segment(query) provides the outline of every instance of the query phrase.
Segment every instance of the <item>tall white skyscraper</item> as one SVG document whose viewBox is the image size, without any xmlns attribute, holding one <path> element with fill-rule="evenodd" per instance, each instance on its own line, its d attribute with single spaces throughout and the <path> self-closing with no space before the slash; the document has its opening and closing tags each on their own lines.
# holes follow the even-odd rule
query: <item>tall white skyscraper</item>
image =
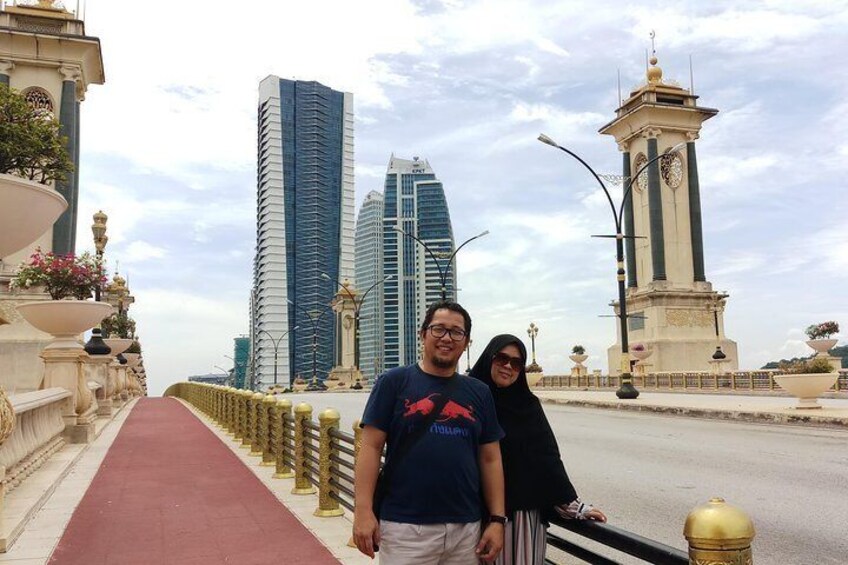
<svg viewBox="0 0 848 565">
<path fill-rule="evenodd" d="M 384 283 L 384 359 L 383 370 L 416 362 L 418 358 L 418 327 L 428 306 L 441 298 L 442 283 L 439 272 L 440 267 L 445 275 L 446 298 L 456 300 L 456 284 L 455 269 L 447 266 L 447 258 L 455 249 L 451 222 L 443 187 L 427 161 L 414 157 L 411 161 L 391 156 L 385 180 L 383 229 L 383 273 L 394 277 Z M 397 232 L 395 227 L 413 235 L 426 244 L 436 257 L 436 260 L 414 239 Z"/>
<path fill-rule="evenodd" d="M 383 363 L 383 306 L 384 298 L 382 285 L 378 284 L 383 278 L 383 209 L 384 201 L 382 193 L 372 190 L 366 197 L 359 211 L 356 227 L 355 259 L 355 284 L 360 296 L 371 288 L 360 307 L 359 367 L 365 379 L 371 380 L 382 371 Z"/>
<path fill-rule="evenodd" d="M 353 279 L 354 225 L 354 184 L 353 95 L 333 90 L 316 82 L 286 80 L 270 75 L 259 84 L 257 195 L 257 238 L 254 278 L 252 318 L 253 355 L 259 379 L 264 386 L 274 383 L 275 373 L 278 384 L 287 385 L 298 375 L 308 380 L 315 374 L 322 381 L 332 368 L 335 348 L 333 313 L 327 309 L 337 290 L 335 284 L 322 277 L 324 273 L 334 280 Z M 313 337 L 317 337 L 317 348 L 313 348 Z"/>
</svg>

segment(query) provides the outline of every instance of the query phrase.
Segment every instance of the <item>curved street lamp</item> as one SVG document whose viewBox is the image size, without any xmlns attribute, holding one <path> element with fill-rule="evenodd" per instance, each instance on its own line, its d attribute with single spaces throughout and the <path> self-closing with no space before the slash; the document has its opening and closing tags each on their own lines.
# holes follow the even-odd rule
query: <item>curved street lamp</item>
<svg viewBox="0 0 848 565">
<path fill-rule="evenodd" d="M 266 330 L 260 330 L 257 334 L 266 334 L 273 344 L 274 350 L 274 385 L 278 385 L 278 348 L 283 339 L 290 333 L 299 329 L 299 325 L 285 332 L 277 340 Z"/>
<path fill-rule="evenodd" d="M 375 287 L 393 278 L 394 274 L 386 275 L 383 279 L 376 282 L 369 287 L 362 295 L 359 302 L 347 286 L 337 280 L 332 279 L 327 273 L 321 273 L 321 277 L 328 281 L 333 282 L 342 290 L 343 290 L 352 301 L 354 305 L 354 364 L 356 369 L 359 370 L 360 354 L 360 312 L 361 306 L 364 302 L 367 296 Z"/>
<path fill-rule="evenodd" d="M 625 287 L 624 239 L 636 238 L 641 236 L 630 236 L 624 234 L 622 228 L 624 208 L 628 198 L 632 193 L 632 187 L 643 171 L 655 162 L 663 158 L 667 153 L 660 154 L 644 163 L 629 179 L 623 179 L 626 183 L 619 208 L 617 209 L 611 195 L 598 174 L 579 156 L 570 150 L 559 145 L 551 138 L 544 134 L 539 134 L 538 141 L 559 149 L 580 162 L 594 177 L 607 197 L 614 219 L 616 231 L 615 235 L 598 235 L 592 237 L 614 238 L 616 242 L 617 273 L 619 302 L 619 317 L 622 349 L 621 354 L 621 382 L 620 387 L 616 392 L 617 397 L 623 399 L 636 399 L 640 392 L 633 386 L 630 365 Z M 684 148 L 686 143 L 680 143 L 672 148 L 668 153 L 672 153 Z"/>
<path fill-rule="evenodd" d="M 461 244 L 448 256 L 447 265 L 444 270 L 442 269 L 437 256 L 425 242 L 414 235 L 395 226 L 391 229 L 408 237 L 421 244 L 433 260 L 438 270 L 441 284 L 441 298 L 443 301 L 447 300 L 446 280 L 448 269 L 457 253 L 467 244 L 474 240 L 489 234 L 488 230 L 474 236 L 466 240 Z"/>
<path fill-rule="evenodd" d="M 318 325 L 323 317 L 327 312 L 332 310 L 332 306 L 327 306 L 319 313 L 313 313 L 298 305 L 288 299 L 287 302 L 305 314 L 311 323 L 313 328 L 312 359 L 312 385 L 317 385 L 317 349 Z"/>
</svg>

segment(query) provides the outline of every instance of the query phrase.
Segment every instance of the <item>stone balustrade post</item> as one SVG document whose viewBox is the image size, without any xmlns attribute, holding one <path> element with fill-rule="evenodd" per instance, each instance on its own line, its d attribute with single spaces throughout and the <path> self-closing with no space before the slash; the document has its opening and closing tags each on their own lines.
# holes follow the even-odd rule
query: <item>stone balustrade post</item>
<svg viewBox="0 0 848 565">
<path fill-rule="evenodd" d="M 290 400 L 286 399 L 279 399 L 276 404 L 279 414 L 279 418 L 274 424 L 274 442 L 276 449 L 276 466 L 273 478 L 282 479 L 293 478 L 295 475 L 289 463 L 291 457 L 287 455 L 286 450 L 288 443 L 288 430 L 290 429 L 287 416 L 291 418 L 292 412 L 292 404 Z"/>
<path fill-rule="evenodd" d="M 295 485 L 291 492 L 294 494 L 311 494 L 315 493 L 315 489 L 309 480 L 306 465 L 306 460 L 307 450 L 312 444 L 312 440 L 307 434 L 306 422 L 311 421 L 313 411 L 312 406 L 306 403 L 300 403 L 294 409 L 294 439 Z"/>
<path fill-rule="evenodd" d="M 689 545 L 689 565 L 753 565 L 751 543 L 755 535 L 753 523 L 747 514 L 741 510 L 728 504 L 722 498 L 714 497 L 707 503 L 692 510 L 687 517 L 684 528 L 684 533 Z"/>
<path fill-rule="evenodd" d="M 236 394 L 237 419 L 236 432 L 234 438 L 237 442 L 243 442 L 245 438 L 247 417 L 246 406 L 246 400 L 248 395 L 250 395 L 249 391 L 239 390 Z"/>
<path fill-rule="evenodd" d="M 338 496 L 338 489 L 332 486 L 331 479 L 334 471 L 338 472 L 338 465 L 332 459 L 338 457 L 337 441 L 332 438 L 331 432 L 339 429 L 340 415 L 338 411 L 332 408 L 327 408 L 319 414 L 320 435 L 319 446 L 319 505 L 313 515 L 320 517 L 334 517 L 343 515 L 344 511 L 340 507 L 338 500 L 333 495 Z"/>
<path fill-rule="evenodd" d="M 225 391 L 225 428 L 227 435 L 233 436 L 235 433 L 235 403 L 234 405 L 235 397 L 235 389 L 231 387 L 227 387 Z"/>
</svg>

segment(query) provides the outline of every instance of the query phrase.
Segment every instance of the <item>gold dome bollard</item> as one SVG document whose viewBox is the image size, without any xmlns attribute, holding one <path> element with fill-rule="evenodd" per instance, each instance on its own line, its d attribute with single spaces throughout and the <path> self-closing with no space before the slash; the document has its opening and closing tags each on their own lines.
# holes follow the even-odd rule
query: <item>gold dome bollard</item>
<svg viewBox="0 0 848 565">
<path fill-rule="evenodd" d="M 261 418 L 263 411 L 263 404 L 265 395 L 259 392 L 257 392 L 252 395 L 250 404 L 252 416 L 252 425 L 249 432 L 251 449 L 248 455 L 262 457 L 261 439 L 262 433 L 262 425 Z"/>
<path fill-rule="evenodd" d="M 276 405 L 276 400 L 273 395 L 269 394 L 264 396 L 261 406 L 260 426 L 261 430 L 259 445 L 262 455 L 262 460 L 259 466 L 275 466 L 275 459 L 272 450 L 272 439 L 271 435 L 272 415 L 272 411 Z"/>
<path fill-rule="evenodd" d="M 306 464 L 307 451 L 313 442 L 307 434 L 306 422 L 311 421 L 313 408 L 308 403 L 300 403 L 294 409 L 294 439 L 295 485 L 291 492 L 293 494 L 311 494 L 315 493 L 315 488 L 309 480 Z"/>
<path fill-rule="evenodd" d="M 684 528 L 684 534 L 689 544 L 689 557 L 691 565 L 707 564 L 714 565 L 749 565 L 753 564 L 751 543 L 756 534 L 752 521 L 746 513 L 739 509 L 726 503 L 723 498 L 713 497 L 705 504 L 693 509 L 687 517 Z"/>
<path fill-rule="evenodd" d="M 339 502 L 331 494 L 338 496 L 338 490 L 331 485 L 331 478 L 333 471 L 338 469 L 338 465 L 332 461 L 331 456 L 338 458 L 338 449 L 334 450 L 334 442 L 330 431 L 339 429 L 340 415 L 338 411 L 332 408 L 327 408 L 319 414 L 320 435 L 319 448 L 319 505 L 313 515 L 320 517 L 332 517 L 341 516 L 345 513 L 340 507 Z"/>
<path fill-rule="evenodd" d="M 292 415 L 292 404 L 290 400 L 286 399 L 281 399 L 277 401 L 276 407 L 279 417 L 274 423 L 274 436 L 276 464 L 275 473 L 272 478 L 283 479 L 293 478 L 295 476 L 289 463 L 292 457 L 286 453 L 287 439 L 287 432 L 290 427 L 286 417 Z"/>
</svg>

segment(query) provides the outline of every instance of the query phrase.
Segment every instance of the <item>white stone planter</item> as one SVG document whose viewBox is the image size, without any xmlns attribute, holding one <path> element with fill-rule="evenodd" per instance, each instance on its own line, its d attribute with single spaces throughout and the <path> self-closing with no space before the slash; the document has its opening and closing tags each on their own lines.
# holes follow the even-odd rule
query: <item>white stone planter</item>
<svg viewBox="0 0 848 565">
<path fill-rule="evenodd" d="M 48 230 L 68 206 L 67 202 L 58 192 L 42 184 L 5 174 L 0 174 L 0 258 L 8 256 L 24 248 L 35 241 Z"/>
<path fill-rule="evenodd" d="M 113 311 L 112 307 L 109 303 L 80 300 L 48 300 L 50 301 L 27 302 L 17 306 L 17 310 L 31 325 L 44 332 L 53 335 L 55 339 L 44 348 L 46 349 L 83 349 L 78 340 L 78 336 L 87 330 L 92 328 Z"/>
<path fill-rule="evenodd" d="M 642 351 L 630 349 L 630 353 L 636 360 L 642 361 L 646 359 L 652 355 L 653 351 L 649 349 L 641 350 Z"/>
<path fill-rule="evenodd" d="M 568 357 L 572 360 L 572 361 L 578 365 L 582 366 L 582 363 L 588 359 L 588 355 L 584 354 L 573 354 Z"/>
<path fill-rule="evenodd" d="M 111 350 L 111 355 L 114 357 L 125 352 L 130 346 L 133 342 L 133 339 L 115 338 L 105 338 L 104 341 Z"/>
<path fill-rule="evenodd" d="M 813 340 L 810 340 L 806 342 L 807 345 L 816 351 L 818 355 L 827 355 L 828 351 L 834 347 L 835 347 L 838 342 L 838 339 L 817 339 Z"/>
<path fill-rule="evenodd" d="M 817 397 L 832 387 L 839 377 L 839 373 L 800 374 L 776 375 L 773 378 L 781 388 L 798 398 L 799 402 L 796 408 L 801 409 L 817 409 L 822 407 L 817 401 Z"/>
<path fill-rule="evenodd" d="M 123 353 L 124 358 L 127 360 L 127 367 L 131 369 L 135 367 L 139 364 L 141 355 L 136 353 Z"/>
</svg>

